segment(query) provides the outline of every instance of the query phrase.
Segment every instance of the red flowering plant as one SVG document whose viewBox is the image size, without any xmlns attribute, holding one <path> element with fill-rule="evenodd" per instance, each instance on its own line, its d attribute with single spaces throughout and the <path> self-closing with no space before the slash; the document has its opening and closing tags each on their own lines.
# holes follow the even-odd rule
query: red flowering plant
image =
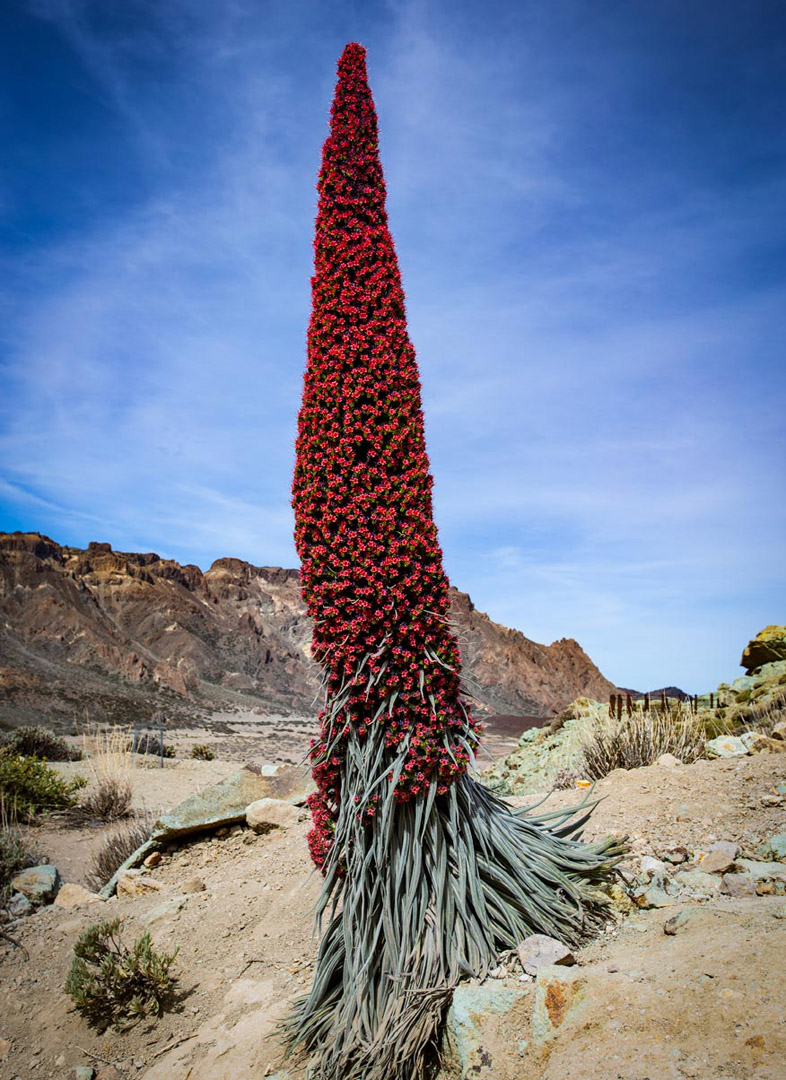
<svg viewBox="0 0 786 1080">
<path fill-rule="evenodd" d="M 332 912 L 320 946 L 313 987 L 287 1023 L 290 1041 L 309 1050 L 323 1080 L 416 1080 L 427 1072 L 449 996 L 461 973 L 486 974 L 501 949 L 536 931 L 578 941 L 601 915 L 591 887 L 609 875 L 619 850 L 612 842 L 589 847 L 571 838 L 587 815 L 557 814 L 550 823 L 512 812 L 467 773 L 480 733 L 461 692 L 460 654 L 448 620 L 448 592 L 434 521 L 417 364 L 407 330 L 403 289 L 385 207 L 385 185 L 379 157 L 376 114 L 366 75 L 365 50 L 354 42 L 343 51 L 319 179 L 308 359 L 298 431 L 293 499 L 304 596 L 314 623 L 313 654 L 323 670 L 325 703 L 311 755 L 317 791 L 309 800 L 313 821 L 309 849 L 325 878 L 318 913 Z"/>
</svg>

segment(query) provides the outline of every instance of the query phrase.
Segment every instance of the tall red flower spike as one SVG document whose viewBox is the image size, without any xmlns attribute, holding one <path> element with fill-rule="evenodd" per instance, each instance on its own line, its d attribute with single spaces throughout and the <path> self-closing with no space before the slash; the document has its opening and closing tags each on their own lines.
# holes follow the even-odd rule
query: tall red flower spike
<svg viewBox="0 0 786 1080">
<path fill-rule="evenodd" d="M 378 154 L 376 114 L 366 75 L 365 49 L 350 43 L 339 62 L 339 78 L 320 175 L 308 361 L 299 427 L 293 501 L 303 590 L 314 625 L 313 654 L 325 671 L 327 696 L 320 741 L 313 752 L 318 795 L 311 800 L 315 823 L 310 846 L 317 865 L 324 865 L 340 799 L 342 769 L 351 728 L 361 744 L 372 730 L 384 732 L 385 766 L 395 757 L 400 767 L 386 777 L 399 802 L 421 794 L 435 781 L 439 795 L 465 770 L 478 733 L 460 696 L 460 656 L 448 623 L 448 588 L 432 513 L 431 486 L 415 353 L 408 337 L 400 274 L 385 210 L 385 186 Z M 358 812 L 371 817 L 383 792 L 378 785 L 357 801 Z"/>
<path fill-rule="evenodd" d="M 447 584 L 434 523 L 417 364 L 407 332 L 403 290 L 385 208 L 385 186 L 378 152 L 377 125 L 362 46 L 352 43 L 343 51 L 319 180 L 308 360 L 299 424 L 293 498 L 304 596 L 314 623 L 313 653 L 324 673 L 325 705 L 311 758 L 318 792 L 309 800 L 314 824 L 309 839 L 312 858 L 326 875 L 318 912 L 332 911 L 322 940 L 312 989 L 287 1023 L 290 1042 L 310 1050 L 320 1080 L 416 1080 L 426 1073 L 453 986 L 463 972 L 486 973 L 499 950 L 536 931 L 576 941 L 600 914 L 587 888 L 609 874 L 617 850 L 610 844 L 587 847 L 569 838 L 582 823 L 566 823 L 572 814 L 557 815 L 558 830 L 513 812 L 466 773 L 479 732 L 461 696 L 459 651 L 448 622 Z"/>
</svg>

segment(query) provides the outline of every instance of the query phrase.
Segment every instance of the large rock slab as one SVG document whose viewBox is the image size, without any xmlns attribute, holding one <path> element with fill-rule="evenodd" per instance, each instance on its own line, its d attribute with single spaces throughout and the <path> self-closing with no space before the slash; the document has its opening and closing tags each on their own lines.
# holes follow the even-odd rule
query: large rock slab
<svg viewBox="0 0 786 1080">
<path fill-rule="evenodd" d="M 741 665 L 749 672 L 765 664 L 786 660 L 786 626 L 769 625 L 757 634 L 744 649 L 741 660 Z"/>
<path fill-rule="evenodd" d="M 155 824 L 152 836 L 155 841 L 163 841 L 210 829 L 244 822 L 248 805 L 263 799 L 276 799 L 295 805 L 302 805 L 315 787 L 307 769 L 303 767 L 282 769 L 275 776 L 264 776 L 249 767 L 245 767 L 222 782 L 204 789 L 191 796 L 173 810 L 161 816 Z"/>
<path fill-rule="evenodd" d="M 23 870 L 11 879 L 10 886 L 12 890 L 22 894 L 34 905 L 39 905 L 52 902 L 56 896 L 61 885 L 61 880 L 57 869 L 48 863 Z"/>
<path fill-rule="evenodd" d="M 499 1075 L 499 1059 L 514 1056 L 522 1034 L 526 1029 L 526 1005 L 531 993 L 529 988 L 517 989 L 486 984 L 481 986 L 461 985 L 455 989 L 446 1024 L 445 1057 L 450 1064 L 450 1076 L 468 1080 L 495 1080 Z"/>
<path fill-rule="evenodd" d="M 539 970 L 536 980 L 534 1008 L 532 1016 L 532 1034 L 535 1042 L 542 1043 L 554 1037 L 562 1026 L 579 1012 L 587 997 L 587 979 L 581 972 L 558 966 L 545 966 Z"/>
<path fill-rule="evenodd" d="M 298 822 L 300 814 L 295 805 L 280 799 L 264 798 L 254 802 L 247 807 L 245 816 L 248 826 L 256 833 L 263 834 L 277 828 L 286 828 Z"/>
</svg>

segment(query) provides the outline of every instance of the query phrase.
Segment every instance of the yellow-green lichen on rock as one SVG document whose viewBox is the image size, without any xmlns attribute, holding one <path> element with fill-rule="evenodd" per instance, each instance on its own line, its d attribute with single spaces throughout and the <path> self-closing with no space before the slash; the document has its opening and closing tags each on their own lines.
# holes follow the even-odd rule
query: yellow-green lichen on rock
<svg viewBox="0 0 786 1080">
<path fill-rule="evenodd" d="M 749 673 L 765 664 L 786 660 L 786 625 L 769 625 L 757 634 L 744 649 L 741 660 L 741 665 Z"/>
</svg>

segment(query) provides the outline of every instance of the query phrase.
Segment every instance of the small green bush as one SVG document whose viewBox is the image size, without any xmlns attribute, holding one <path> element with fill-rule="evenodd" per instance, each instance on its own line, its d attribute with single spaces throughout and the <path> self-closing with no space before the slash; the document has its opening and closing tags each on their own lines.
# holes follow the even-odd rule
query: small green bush
<svg viewBox="0 0 786 1080">
<path fill-rule="evenodd" d="M 215 754 L 211 748 L 205 744 L 196 744 L 191 748 L 190 758 L 209 761 L 215 760 Z"/>
<path fill-rule="evenodd" d="M 34 757 L 49 761 L 69 761 L 81 759 L 81 752 L 67 743 L 65 739 L 46 728 L 31 726 L 14 729 L 3 737 L 0 747 L 5 752 L 28 757 Z"/>
<path fill-rule="evenodd" d="M 81 776 L 66 780 L 44 762 L 36 758 L 6 752 L 0 755 L 0 799 L 19 820 L 29 821 L 42 812 L 73 807 L 77 801 L 76 793 L 86 786 L 87 781 Z"/>
<path fill-rule="evenodd" d="M 113 1025 L 120 1031 L 146 1016 L 160 1015 L 173 997 L 176 978 L 169 974 L 169 969 L 177 954 L 177 949 L 172 953 L 159 952 L 153 947 L 149 932 L 145 932 L 130 949 L 123 944 L 120 935 L 122 920 L 116 919 L 91 925 L 79 936 L 74 949 L 75 956 L 64 986 L 65 993 L 72 999 L 77 1010 L 96 1028 L 103 1030 Z"/>
</svg>

